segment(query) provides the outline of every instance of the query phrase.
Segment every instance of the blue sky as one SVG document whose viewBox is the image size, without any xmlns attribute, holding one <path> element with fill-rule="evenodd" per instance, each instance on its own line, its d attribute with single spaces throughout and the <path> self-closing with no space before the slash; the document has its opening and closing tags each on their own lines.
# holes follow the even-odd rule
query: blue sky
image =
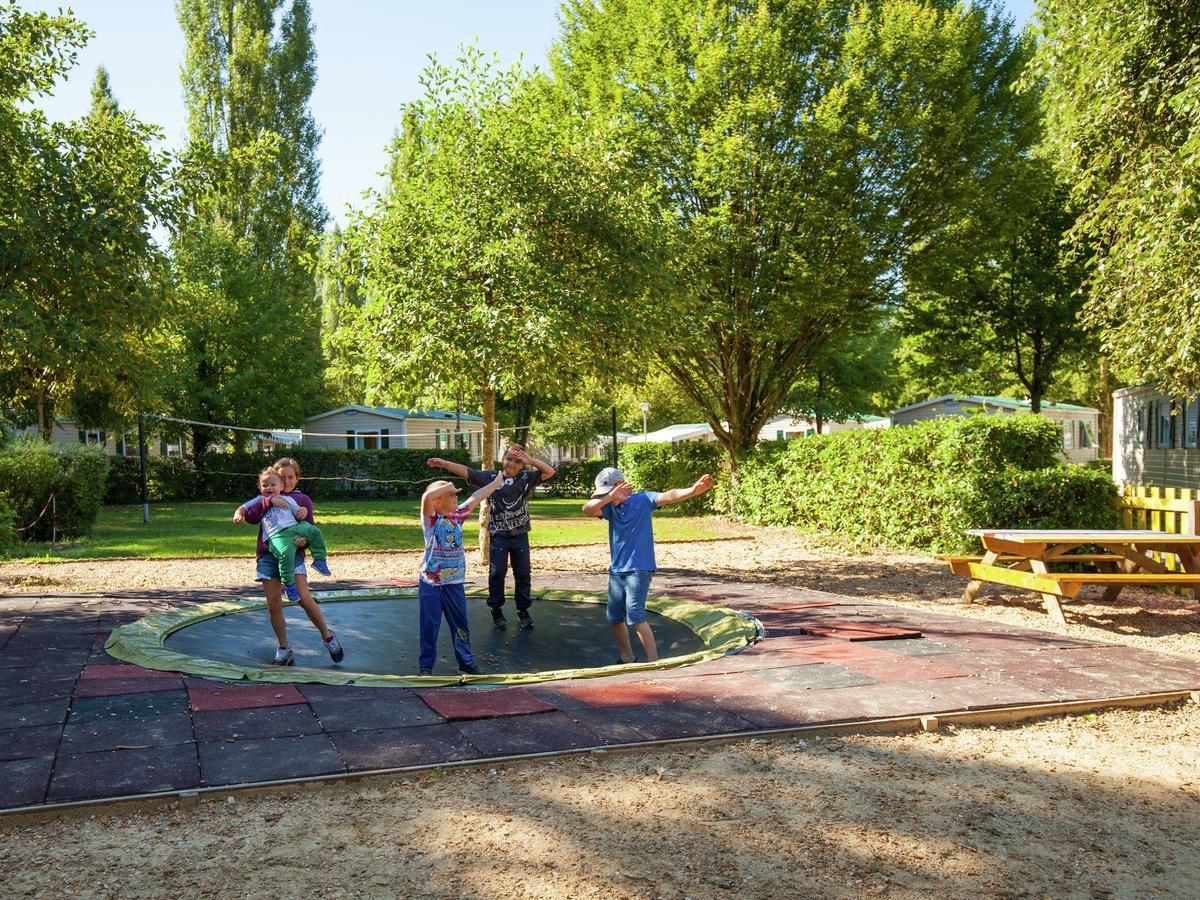
<svg viewBox="0 0 1200 900">
<path fill-rule="evenodd" d="M 358 205 L 362 191 L 380 182 L 378 174 L 386 165 L 386 147 L 399 120 L 399 107 L 421 93 L 418 78 L 431 51 L 444 60 L 454 59 L 461 44 L 473 42 L 509 63 L 523 54 L 527 64 L 540 65 L 556 35 L 559 0 L 443 0 L 431 3 L 420 0 L 312 0 L 318 57 L 318 80 L 312 101 L 313 112 L 325 135 L 320 148 L 323 198 L 333 217 L 344 221 L 347 204 Z M 95 68 L 102 64 L 109 68 L 113 90 L 121 105 L 163 129 L 168 145 L 179 146 L 186 129 L 179 79 L 183 47 L 172 0 L 72 0 L 70 7 L 95 32 L 69 79 L 38 104 L 54 119 L 71 119 L 86 111 Z M 1032 15 L 1035 0 L 1005 0 L 1005 6 L 1021 25 Z M 23 8 L 55 10 L 66 2 L 25 0 Z"/>
</svg>

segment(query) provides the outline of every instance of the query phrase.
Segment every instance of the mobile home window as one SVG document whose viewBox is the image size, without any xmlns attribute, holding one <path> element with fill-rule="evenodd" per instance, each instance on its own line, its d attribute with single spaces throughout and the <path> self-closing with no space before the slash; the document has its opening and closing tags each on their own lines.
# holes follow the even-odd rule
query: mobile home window
<svg viewBox="0 0 1200 900">
<path fill-rule="evenodd" d="M 1161 401 L 1156 404 L 1158 416 L 1158 426 L 1156 442 L 1156 446 L 1162 448 L 1170 448 L 1172 444 L 1172 430 L 1173 418 L 1170 403 Z"/>
<path fill-rule="evenodd" d="M 106 444 L 106 432 L 102 430 L 79 430 L 79 443 L 89 445 L 98 445 L 102 446 Z"/>
<path fill-rule="evenodd" d="M 1089 449 L 1095 445 L 1095 436 L 1090 424 L 1084 421 L 1079 421 L 1078 447 L 1081 449 Z"/>
<path fill-rule="evenodd" d="M 1198 444 L 1198 424 L 1200 424 L 1200 394 L 1187 400 L 1184 407 L 1184 446 L 1190 448 L 1196 448 Z"/>
<path fill-rule="evenodd" d="M 1063 422 L 1061 426 L 1062 442 L 1062 450 L 1067 451 L 1075 449 L 1074 430 L 1074 422 L 1068 420 Z"/>
</svg>

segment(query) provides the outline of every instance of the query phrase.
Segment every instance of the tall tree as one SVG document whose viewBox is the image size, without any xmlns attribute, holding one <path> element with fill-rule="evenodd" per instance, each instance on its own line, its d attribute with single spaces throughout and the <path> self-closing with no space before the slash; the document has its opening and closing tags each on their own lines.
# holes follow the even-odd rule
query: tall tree
<svg viewBox="0 0 1200 900">
<path fill-rule="evenodd" d="M 813 361 L 794 385 L 783 406 L 784 411 L 812 419 L 819 434 L 826 422 L 847 420 L 887 410 L 897 376 L 895 365 L 896 337 L 889 327 L 876 327 L 860 331 L 849 331 L 835 337 Z"/>
<path fill-rule="evenodd" d="M 119 112 L 119 105 L 112 91 L 108 70 L 103 66 L 98 66 L 95 77 L 91 91 L 90 116 L 115 115 Z"/>
<path fill-rule="evenodd" d="M 839 0 L 816 4 L 802 0 L 570 0 L 563 11 L 564 33 L 551 58 L 553 70 L 583 108 L 637 124 L 634 148 L 643 164 L 656 174 L 663 206 L 674 227 L 674 290 L 667 296 L 672 332 L 659 350 L 663 363 L 699 406 L 735 464 L 754 444 L 760 429 L 838 334 L 871 326 L 897 294 L 903 272 L 921 263 L 959 208 L 976 201 L 988 172 L 1011 164 L 1031 141 L 1025 108 L 1033 102 L 1008 90 L 1028 55 L 1028 45 L 991 6 L 939 0 L 889 0 L 868 4 Z"/>
<path fill-rule="evenodd" d="M 1164 3 L 1157 0 L 1041 0 L 1038 10 L 1044 36 L 1029 81 L 1043 87 L 1049 142 L 1081 213 L 1071 234 L 1090 255 L 1089 316 L 1098 327 L 1109 358 L 1142 380 L 1160 380 L 1164 388 L 1184 395 L 1200 388 L 1200 165 L 1200 10 L 1196 2 Z"/>
<path fill-rule="evenodd" d="M 58 414 L 73 405 L 107 414 L 134 411 L 150 389 L 152 366 L 146 350 L 165 310 L 161 279 L 164 260 L 152 236 L 155 227 L 172 225 L 177 211 L 177 186 L 172 158 L 153 149 L 161 133 L 130 115 L 91 115 L 70 123 L 50 123 L 34 105 L 73 66 L 76 53 L 90 33 L 72 16 L 22 12 L 13 4 L 0 2 L 0 173 L 0 316 L 5 340 L 0 341 L 0 406 L 25 413 L 48 438 Z"/>
<path fill-rule="evenodd" d="M 196 199 L 193 219 L 174 244 L 177 289 L 186 313 L 179 317 L 176 340 L 183 363 L 178 369 L 168 405 L 178 415 L 206 422 L 254 422 L 269 427 L 297 424 L 319 398 L 321 360 L 318 304 L 311 260 L 328 216 L 319 198 L 318 128 L 308 107 L 316 76 L 310 5 L 306 0 L 177 0 L 177 12 L 185 38 L 186 54 L 182 74 L 192 152 L 205 159 L 214 174 L 210 189 Z M 192 427 L 194 453 L 202 453 L 217 434 L 205 425 Z M 239 444 L 241 437 L 236 431 L 227 437 Z"/>
</svg>

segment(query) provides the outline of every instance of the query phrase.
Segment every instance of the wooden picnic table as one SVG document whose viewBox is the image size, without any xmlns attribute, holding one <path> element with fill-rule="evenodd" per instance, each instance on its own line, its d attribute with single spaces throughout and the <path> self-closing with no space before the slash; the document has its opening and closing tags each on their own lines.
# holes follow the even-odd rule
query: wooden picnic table
<svg viewBox="0 0 1200 900">
<path fill-rule="evenodd" d="M 963 593 L 963 600 L 976 601 L 984 585 L 989 583 L 1024 588 L 1041 594 L 1049 615 L 1059 626 L 1066 626 L 1060 600 L 1073 598 L 1085 584 L 1105 585 L 1104 602 L 1113 602 L 1125 585 L 1172 585 L 1200 591 L 1200 534 L 1174 534 L 1143 530 L 972 530 L 967 533 L 980 537 L 985 551 L 982 557 L 946 556 L 954 573 L 972 578 Z M 1050 565 L 1083 564 L 1091 570 L 1068 572 L 1050 569 Z M 1176 571 L 1150 553 L 1176 557 Z M 1079 549 L 1090 547 L 1101 547 L 1102 553 L 1079 553 Z"/>
</svg>

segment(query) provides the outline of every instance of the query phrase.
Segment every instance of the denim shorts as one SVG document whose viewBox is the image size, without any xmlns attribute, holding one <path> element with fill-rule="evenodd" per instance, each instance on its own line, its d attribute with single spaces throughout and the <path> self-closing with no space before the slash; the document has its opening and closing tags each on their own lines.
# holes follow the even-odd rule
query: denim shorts
<svg viewBox="0 0 1200 900">
<path fill-rule="evenodd" d="M 280 579 L 278 560 L 272 555 L 268 554 L 257 558 L 256 567 L 256 581 L 261 582 Z M 294 575 L 306 577 L 306 569 L 302 560 L 298 558 L 294 568 Z"/>
<path fill-rule="evenodd" d="M 628 625 L 634 625 L 646 622 L 645 603 L 654 572 L 650 570 L 610 573 L 607 606 L 607 616 L 609 624 L 618 624 L 623 621 Z"/>
</svg>

